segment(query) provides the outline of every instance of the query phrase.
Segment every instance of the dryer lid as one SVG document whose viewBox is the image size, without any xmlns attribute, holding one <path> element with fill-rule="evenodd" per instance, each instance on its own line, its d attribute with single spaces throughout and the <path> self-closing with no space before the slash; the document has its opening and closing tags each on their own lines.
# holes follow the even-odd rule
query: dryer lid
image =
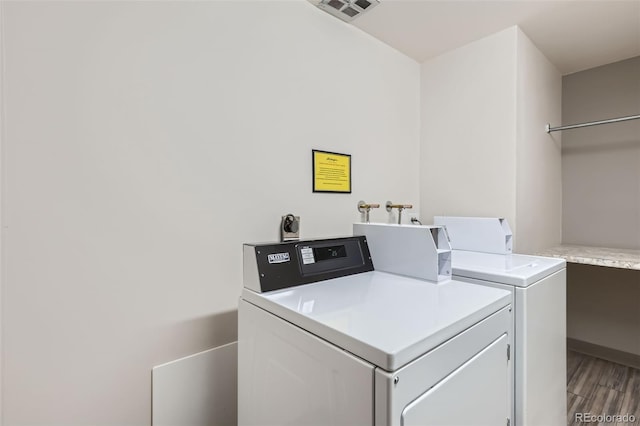
<svg viewBox="0 0 640 426">
<path fill-rule="evenodd" d="M 350 352 L 387 371 L 393 371 L 420 356 L 509 304 L 511 296 L 510 292 L 500 289 L 453 281 L 438 284 L 377 271 L 373 271 L 265 293 L 257 293 L 247 289 L 243 289 L 242 298 Z"/>
<path fill-rule="evenodd" d="M 452 250 L 452 272 L 454 276 L 477 279 L 522 287 L 526 287 L 566 267 L 566 261 L 562 259 L 515 254 L 506 255 L 458 250 Z"/>
</svg>

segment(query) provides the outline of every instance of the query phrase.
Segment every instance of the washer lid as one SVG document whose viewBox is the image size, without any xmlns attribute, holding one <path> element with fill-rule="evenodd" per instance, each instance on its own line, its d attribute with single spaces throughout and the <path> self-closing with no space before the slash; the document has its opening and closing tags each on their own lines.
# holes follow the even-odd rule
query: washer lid
<svg viewBox="0 0 640 426">
<path fill-rule="evenodd" d="M 373 271 L 261 294 L 243 288 L 242 298 L 388 371 L 393 371 L 423 354 L 509 304 L 511 296 L 509 291 L 450 280 L 439 284 L 377 271 Z"/>
<path fill-rule="evenodd" d="M 457 250 L 452 250 L 452 272 L 454 276 L 472 278 L 522 287 L 526 287 L 566 267 L 566 261 L 562 259 L 514 254 L 505 255 Z"/>
</svg>

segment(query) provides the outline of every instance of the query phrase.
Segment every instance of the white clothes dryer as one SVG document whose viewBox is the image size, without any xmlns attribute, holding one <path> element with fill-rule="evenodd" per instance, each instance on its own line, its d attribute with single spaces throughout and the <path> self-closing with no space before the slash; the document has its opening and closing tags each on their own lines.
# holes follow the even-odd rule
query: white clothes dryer
<svg viewBox="0 0 640 426">
<path fill-rule="evenodd" d="M 511 322 L 510 291 L 451 280 L 437 283 L 375 271 L 365 237 L 342 238 L 269 244 L 244 244 L 244 286 L 239 304 L 238 369 L 238 419 L 240 425 L 485 425 L 504 425 L 509 423 L 509 331 Z"/>
<path fill-rule="evenodd" d="M 516 254 L 510 254 L 512 241 L 510 228 L 503 218 L 473 218 L 440 216 L 433 219 L 436 225 L 446 226 L 452 248 L 451 257 L 452 274 L 454 279 L 471 283 L 508 290 L 513 294 L 514 387 L 514 419 L 516 425 L 528 426 L 547 425 L 566 425 L 566 262 L 562 259 Z M 476 250 L 460 250 L 459 247 Z"/>
</svg>

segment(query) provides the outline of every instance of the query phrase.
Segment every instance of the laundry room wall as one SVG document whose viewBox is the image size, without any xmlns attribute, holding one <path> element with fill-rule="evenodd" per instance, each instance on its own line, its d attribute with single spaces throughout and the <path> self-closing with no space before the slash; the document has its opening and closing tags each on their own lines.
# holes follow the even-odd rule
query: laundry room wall
<svg viewBox="0 0 640 426">
<path fill-rule="evenodd" d="M 562 166 L 563 170 L 563 243 L 570 244 L 640 250 L 640 120 L 590 127 L 563 132 Z M 640 271 L 617 269 L 583 265 L 570 265 L 567 293 L 567 334 L 572 339 L 636 355 L 636 360 L 640 360 L 640 301 Z M 640 114 L 640 56 L 622 61 L 563 76 L 563 123 L 572 124 Z"/>
<path fill-rule="evenodd" d="M 632 249 L 640 249 L 640 119 L 621 123 L 589 127 L 563 132 L 562 166 L 563 170 L 563 242 L 569 244 Z M 640 56 L 630 59 L 568 75 L 563 78 L 563 123 L 572 124 L 640 114 Z"/>
<path fill-rule="evenodd" d="M 4 186 L 4 168 L 3 164 L 4 130 L 3 122 L 5 122 L 4 109 L 4 86 L 3 81 L 4 75 L 2 71 L 4 68 L 4 53 L 2 47 L 4 44 L 4 37 L 2 29 L 4 20 L 3 13 L 3 8 L 0 4 L 0 426 L 3 426 L 3 401 L 2 369 L 4 352 L 3 347 L 3 299 L 2 295 L 3 291 L 4 274 L 3 249 L 3 217 L 4 211 L 1 193 Z"/>
<path fill-rule="evenodd" d="M 545 130 L 546 123 L 560 123 L 562 116 L 562 77 L 560 72 L 542 53 L 522 30 L 517 30 L 517 80 L 516 163 L 516 243 L 518 252 L 533 254 L 547 248 L 560 245 L 562 235 L 562 171 L 561 148 L 562 136 L 561 132 L 548 134 Z"/>
<path fill-rule="evenodd" d="M 516 169 L 515 160 L 516 112 L 516 28 L 510 28 L 439 56 L 422 64 L 421 80 L 422 106 L 421 112 L 422 124 L 420 162 L 421 212 L 425 221 L 432 221 L 434 215 L 506 217 L 515 235 Z"/>
<path fill-rule="evenodd" d="M 561 171 L 559 137 L 545 134 L 544 127 L 547 121 L 560 120 L 561 75 L 518 27 L 511 27 L 423 63 L 421 74 L 422 85 L 420 187 L 421 213 L 426 220 L 431 220 L 434 215 L 506 217 L 514 234 L 515 252 L 528 253 L 559 244 L 561 236 Z"/>
<path fill-rule="evenodd" d="M 242 284 L 241 243 L 277 239 L 281 215 L 291 212 L 301 216 L 301 237 L 308 238 L 350 234 L 358 201 L 418 203 L 418 164 L 420 121 L 420 65 L 357 29 L 300 0 L 284 2 L 2 2 L 3 59 L 2 96 L 4 115 L 2 122 L 2 349 L 3 425 L 142 425 L 151 423 L 151 367 L 236 340 L 236 307 Z M 352 155 L 352 194 L 314 194 L 311 190 L 311 149 Z M 387 212 L 373 211 L 372 220 L 387 221 Z"/>
</svg>

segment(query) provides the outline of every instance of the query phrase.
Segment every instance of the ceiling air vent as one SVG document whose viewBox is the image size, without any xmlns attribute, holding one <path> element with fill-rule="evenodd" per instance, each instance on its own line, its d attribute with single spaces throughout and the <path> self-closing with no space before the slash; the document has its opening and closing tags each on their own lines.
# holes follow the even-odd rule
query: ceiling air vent
<svg viewBox="0 0 640 426">
<path fill-rule="evenodd" d="M 345 21 L 350 22 L 365 12 L 371 9 L 380 3 L 380 0 L 308 0 L 312 3 L 316 5 L 321 9 Z"/>
</svg>

